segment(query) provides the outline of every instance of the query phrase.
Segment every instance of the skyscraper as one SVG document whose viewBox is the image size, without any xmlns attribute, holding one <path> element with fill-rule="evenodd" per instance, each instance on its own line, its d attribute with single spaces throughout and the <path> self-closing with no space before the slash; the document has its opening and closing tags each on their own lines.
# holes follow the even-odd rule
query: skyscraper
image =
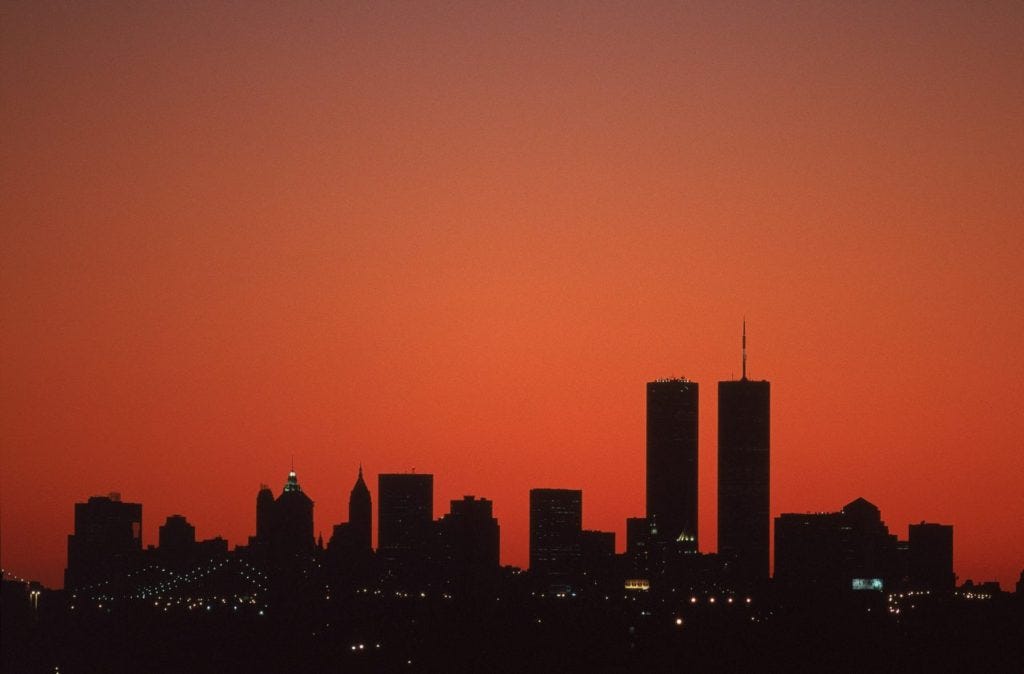
<svg viewBox="0 0 1024 674">
<path fill-rule="evenodd" d="M 696 551 L 698 543 L 698 384 L 684 378 L 659 380 L 647 383 L 646 509 L 654 540 L 677 542 L 686 549 Z"/>
<path fill-rule="evenodd" d="M 397 556 L 423 549 L 431 537 L 433 521 L 433 476 L 429 474 L 380 474 L 378 480 L 378 550 Z"/>
<path fill-rule="evenodd" d="M 914 589 L 936 591 L 949 591 L 955 588 L 955 575 L 953 569 L 953 526 L 934 523 L 909 524 L 909 548 L 908 571 L 910 587 Z"/>
<path fill-rule="evenodd" d="M 493 515 L 493 504 L 489 499 L 466 496 L 462 499 L 450 501 L 450 513 L 444 516 L 439 523 L 443 552 L 443 559 L 447 572 L 456 582 L 468 584 L 482 584 L 496 579 L 499 566 L 500 542 L 500 527 Z"/>
<path fill-rule="evenodd" d="M 746 341 L 744 324 L 742 341 L 743 357 L 742 376 L 740 380 L 718 382 L 718 551 L 736 570 L 738 577 L 750 580 L 768 579 L 769 575 L 770 509 L 770 383 L 766 381 L 751 381 L 746 377 Z"/>
<path fill-rule="evenodd" d="M 280 563 L 290 563 L 296 560 L 305 562 L 314 549 L 313 501 L 302 490 L 298 482 L 296 473 L 293 469 L 289 474 L 281 494 L 275 501 L 273 511 L 273 533 L 271 541 L 271 552 L 276 561 Z"/>
<path fill-rule="evenodd" d="M 65 588 L 72 589 L 105 580 L 114 580 L 136 567 L 141 557 L 142 549 L 141 525 L 142 521 L 142 504 L 122 502 L 118 493 L 111 493 L 108 497 L 100 496 L 90 497 L 86 503 L 75 503 L 74 533 L 68 536 L 68 564 L 65 573 Z"/>
<path fill-rule="evenodd" d="M 566 489 L 531 489 L 530 494 L 530 569 L 532 573 L 549 574 L 567 573 L 577 569 L 580 557 L 580 540 L 582 528 L 582 491 Z"/>
<path fill-rule="evenodd" d="M 348 521 L 352 543 L 354 551 L 365 553 L 371 552 L 372 546 L 372 503 L 370 493 L 363 477 L 362 467 L 360 464 L 357 480 L 350 493 L 349 504 L 349 517 Z"/>
<path fill-rule="evenodd" d="M 651 533 L 649 521 L 646 517 L 626 518 L 626 551 L 627 555 L 634 556 L 644 553 L 648 548 L 651 541 Z"/>
<path fill-rule="evenodd" d="M 260 545 L 264 546 L 268 545 L 272 536 L 274 527 L 274 520 L 273 522 L 275 500 L 272 492 L 268 485 L 261 483 L 256 502 L 256 534 L 255 539 Z"/>
<path fill-rule="evenodd" d="M 182 564 L 193 554 L 196 543 L 195 528 L 183 515 L 172 515 L 167 517 L 165 523 L 159 527 L 159 543 L 158 548 L 161 558 L 165 563 Z"/>
</svg>

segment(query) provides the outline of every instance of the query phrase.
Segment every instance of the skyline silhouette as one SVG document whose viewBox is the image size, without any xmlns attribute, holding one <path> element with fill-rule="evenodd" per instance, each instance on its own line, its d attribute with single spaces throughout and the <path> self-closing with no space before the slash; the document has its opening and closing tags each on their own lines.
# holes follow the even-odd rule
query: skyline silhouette
<svg viewBox="0 0 1024 674">
<path fill-rule="evenodd" d="M 719 382 L 716 459 L 719 468 L 714 493 L 719 505 L 715 538 L 720 539 L 723 526 L 730 531 L 731 548 L 716 551 L 700 546 L 696 530 L 685 523 L 707 518 L 699 512 L 700 490 L 697 481 L 699 383 L 680 376 L 647 382 L 646 515 L 634 513 L 623 516 L 620 527 L 611 530 L 612 552 L 628 551 L 628 519 L 654 540 L 679 541 L 690 551 L 735 556 L 747 579 L 769 578 L 762 566 L 766 556 L 774 569 L 774 537 L 767 535 L 777 514 L 769 516 L 770 432 L 771 420 L 770 381 L 747 379 L 746 320 L 743 321 L 741 378 Z M 278 499 L 264 483 L 260 485 L 254 523 L 255 540 L 250 533 L 249 546 L 256 540 L 266 546 L 275 529 L 287 530 L 288 549 L 324 549 L 323 542 L 345 532 L 353 515 L 353 499 L 364 499 L 359 518 L 371 519 L 369 503 L 377 502 L 378 516 L 371 527 L 368 521 L 360 525 L 375 551 L 386 557 L 407 557 L 432 537 L 430 527 L 442 520 L 433 516 L 434 474 L 417 473 L 378 473 L 379 489 L 371 493 L 363 479 L 363 462 L 359 462 L 357 484 L 349 498 L 349 521 L 327 524 L 328 538 L 314 523 L 314 500 L 300 488 L 292 457 L 291 470 Z M 543 492 L 577 494 L 576 529 L 585 530 L 579 503 L 583 490 L 562 488 L 530 488 L 530 520 L 534 520 L 535 498 Z M 130 504 L 133 514 L 132 545 L 143 550 L 141 504 Z M 121 507 L 121 492 L 111 492 L 109 498 L 97 496 L 88 501 L 113 500 L 111 507 Z M 722 519 L 722 498 L 731 499 L 728 518 Z M 909 535 L 926 524 L 923 517 L 920 525 L 908 524 Z M 69 568 L 74 548 L 69 537 L 67 556 Z M 810 508 L 782 514 L 792 518 L 799 512 L 812 513 Z M 386 531 L 382 547 L 379 534 L 382 521 Z M 80 509 L 86 504 L 78 503 L 75 512 L 76 530 Z M 678 522 L 674 528 L 663 523 L 672 521 L 673 511 Z M 181 515 L 177 513 L 168 517 L 167 526 Z M 530 557 L 535 544 L 531 525 Z M 723 463 L 733 465 L 723 474 Z M 195 523 L 189 525 L 195 541 Z M 217 532 L 216 539 L 230 545 Z M 489 513 L 492 502 L 485 497 Z"/>
<path fill-rule="evenodd" d="M 859 670 L 978 666 L 1011 672 L 1021 661 L 1024 569 L 1011 594 L 992 582 L 959 581 L 954 564 L 955 526 L 920 520 L 903 540 L 889 529 L 878 506 L 860 496 L 833 512 L 783 513 L 774 518 L 774 572 L 769 576 L 770 383 L 747 379 L 745 324 L 742 379 L 720 382 L 719 447 L 719 539 L 729 544 L 718 553 L 700 552 L 696 525 L 698 384 L 682 377 L 647 382 L 647 456 L 646 515 L 626 518 L 625 552 L 617 554 L 615 533 L 584 527 L 584 491 L 553 486 L 529 489 L 529 569 L 500 564 L 501 524 L 488 497 L 452 499 L 448 514 L 435 513 L 434 473 L 378 473 L 376 499 L 365 480 L 361 461 L 349 492 L 347 521 L 334 524 L 328 541 L 314 530 L 315 503 L 292 464 L 278 493 L 262 483 L 254 496 L 249 541 L 232 547 L 222 536 L 198 540 L 196 526 L 181 514 L 170 515 L 159 528 L 159 545 L 143 546 L 144 507 L 115 493 L 74 504 L 75 530 L 67 536 L 66 588 L 54 590 L 5 575 L 0 603 L 5 626 L 4 667 L 36 672 L 84 665 L 112 672 L 135 670 L 142 662 L 155 671 L 210 671 L 227 665 L 239 671 L 332 671 L 342 667 L 371 672 L 403 665 L 413 671 L 521 671 L 525 667 L 582 671 L 673 670 L 682 665 L 748 668 L 758 663 Z M 814 632 L 814 645 L 793 635 Z M 374 518 L 379 545 L 372 547 Z"/>
<path fill-rule="evenodd" d="M 584 490 L 583 528 L 626 538 L 625 517 L 644 515 L 644 382 L 683 375 L 701 384 L 698 469 L 699 547 L 717 551 L 716 382 L 741 378 L 740 319 L 748 317 L 748 378 L 772 380 L 771 514 L 834 509 L 860 495 L 879 505 L 901 540 L 921 518 L 956 526 L 955 566 L 960 576 L 1014 584 L 1024 552 L 1022 350 L 1024 279 L 1024 126 L 1020 125 L 1024 9 L 1019 2 L 768 6 L 758 2 L 543 3 L 503 6 L 428 2 L 408 6 L 368 5 L 13 3 L 0 21 L 3 140 L 0 167 L 0 427 L 2 566 L 59 586 L 75 502 L 114 490 L 146 505 L 143 545 L 157 542 L 156 522 L 185 513 L 201 541 L 220 535 L 233 547 L 251 536 L 252 491 L 295 461 L 304 491 L 315 496 L 314 532 L 328 539 L 345 516 L 353 466 L 433 474 L 436 509 L 469 493 L 487 497 L 501 526 L 502 561 L 524 567 L 529 555 L 529 488 L 547 485 Z"/>
<path fill-rule="evenodd" d="M 453 510 L 443 517 L 434 513 L 434 474 L 378 472 L 378 489 L 372 493 L 364 480 L 362 461 L 348 499 L 348 520 L 332 524 L 328 538 L 314 526 L 315 501 L 301 487 L 293 462 L 279 497 L 264 483 L 258 490 L 252 530 L 247 544 L 237 543 L 234 554 L 271 568 L 294 556 L 323 555 L 346 568 L 372 554 L 405 572 L 442 553 L 432 551 L 436 539 L 454 526 L 466 537 L 472 521 L 494 521 L 493 565 L 502 564 L 499 548 L 500 521 L 493 519 L 493 501 L 469 495 L 451 501 Z M 697 520 L 698 384 L 685 378 L 659 379 L 647 383 L 646 514 L 626 514 L 622 521 L 627 533 L 616 547 L 615 533 L 587 530 L 583 522 L 583 490 L 562 487 L 529 489 L 530 563 L 522 567 L 536 573 L 574 574 L 588 558 L 583 536 L 607 536 L 609 555 L 621 552 L 636 559 L 634 535 L 644 548 L 672 545 L 687 553 L 703 553 L 694 524 Z M 770 439 L 771 416 L 770 382 L 747 379 L 746 321 L 742 333 L 742 378 L 719 383 L 718 447 L 719 480 L 715 490 L 718 506 L 717 537 L 729 544 L 716 554 L 730 567 L 731 583 L 761 583 L 774 576 L 776 535 L 771 521 L 786 523 L 784 538 L 793 550 L 800 549 L 801 526 L 815 533 L 817 546 L 840 535 L 830 527 L 860 503 L 875 515 L 851 515 L 859 528 L 869 531 L 878 508 L 861 497 L 838 513 L 802 511 L 772 515 L 769 509 Z M 140 562 L 128 558 L 144 551 L 142 504 L 122 502 L 119 491 L 76 504 L 74 534 L 68 536 L 65 586 L 72 589 L 127 572 Z M 915 550 L 891 548 L 885 561 L 864 562 L 873 570 L 860 575 L 886 577 L 885 583 L 900 587 L 909 570 L 936 567 L 922 556 L 921 549 L 948 566 L 949 585 L 932 583 L 938 590 L 953 588 L 953 525 L 926 524 L 923 517 L 918 524 L 909 524 L 907 540 L 928 540 Z M 149 552 L 196 545 L 196 525 L 175 512 L 159 529 L 159 545 L 145 547 Z M 826 543 L 837 548 L 812 565 L 846 569 L 859 563 L 835 561 L 845 543 Z M 804 574 L 803 567 L 791 560 L 784 571 L 784 581 L 791 585 Z M 219 535 L 205 542 L 206 549 L 228 553 L 229 543 Z M 868 546 L 877 551 L 898 541 L 885 528 L 884 541 Z M 820 553 L 802 552 L 796 557 L 806 560 Z"/>
</svg>

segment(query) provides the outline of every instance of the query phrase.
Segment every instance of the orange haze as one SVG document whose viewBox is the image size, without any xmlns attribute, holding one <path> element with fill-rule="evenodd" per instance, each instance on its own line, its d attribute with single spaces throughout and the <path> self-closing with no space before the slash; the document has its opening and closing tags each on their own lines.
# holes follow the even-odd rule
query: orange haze
<svg viewBox="0 0 1024 674">
<path fill-rule="evenodd" d="M 584 3 L 7 3 L 0 12 L 0 68 L 3 93 L 0 389 L 3 567 L 59 586 L 76 501 L 113 490 L 143 504 L 146 544 L 169 513 L 185 513 L 200 535 L 242 543 L 254 530 L 255 495 L 261 481 L 280 489 L 293 456 L 302 487 L 314 498 L 317 532 L 343 520 L 359 461 L 376 498 L 376 473 L 411 469 L 435 474 L 435 517 L 463 493 L 492 498 L 501 523 L 503 563 L 526 565 L 529 488 L 538 486 L 583 488 L 585 527 L 614 530 L 622 549 L 625 519 L 644 509 L 644 382 L 679 374 L 701 382 L 701 550 L 715 550 L 715 382 L 740 374 L 740 318 L 748 318 L 751 376 L 772 380 L 772 513 L 832 510 L 861 495 L 877 504 L 894 533 L 921 519 L 954 524 L 958 576 L 1012 584 L 1024 566 L 1024 279 L 1024 5 L 1017 3 Z"/>
</svg>

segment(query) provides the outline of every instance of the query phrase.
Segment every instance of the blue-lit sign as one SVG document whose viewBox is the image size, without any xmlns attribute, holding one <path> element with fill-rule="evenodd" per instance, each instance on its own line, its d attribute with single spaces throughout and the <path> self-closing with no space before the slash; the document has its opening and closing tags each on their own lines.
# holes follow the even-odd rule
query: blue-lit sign
<svg viewBox="0 0 1024 674">
<path fill-rule="evenodd" d="M 883 591 L 883 581 L 879 578 L 852 578 L 852 590 L 857 591 L 865 590 L 874 591 Z"/>
</svg>

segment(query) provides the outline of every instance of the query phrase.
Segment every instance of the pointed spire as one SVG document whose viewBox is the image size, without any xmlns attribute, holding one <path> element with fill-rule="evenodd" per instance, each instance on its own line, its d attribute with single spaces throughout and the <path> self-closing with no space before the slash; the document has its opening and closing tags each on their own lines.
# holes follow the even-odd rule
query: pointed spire
<svg viewBox="0 0 1024 674">
<path fill-rule="evenodd" d="M 283 489 L 284 492 L 298 491 L 298 492 L 302 491 L 297 480 L 297 475 L 294 469 L 294 464 L 288 475 L 286 483 Z"/>
<path fill-rule="evenodd" d="M 742 380 L 747 380 L 746 371 L 746 364 L 747 360 L 746 343 L 745 318 L 744 316 L 742 326 Z"/>
<path fill-rule="evenodd" d="M 364 480 L 363 472 L 361 462 L 360 464 L 357 479 L 352 489 L 351 494 L 362 493 L 369 494 L 369 491 Z"/>
</svg>

